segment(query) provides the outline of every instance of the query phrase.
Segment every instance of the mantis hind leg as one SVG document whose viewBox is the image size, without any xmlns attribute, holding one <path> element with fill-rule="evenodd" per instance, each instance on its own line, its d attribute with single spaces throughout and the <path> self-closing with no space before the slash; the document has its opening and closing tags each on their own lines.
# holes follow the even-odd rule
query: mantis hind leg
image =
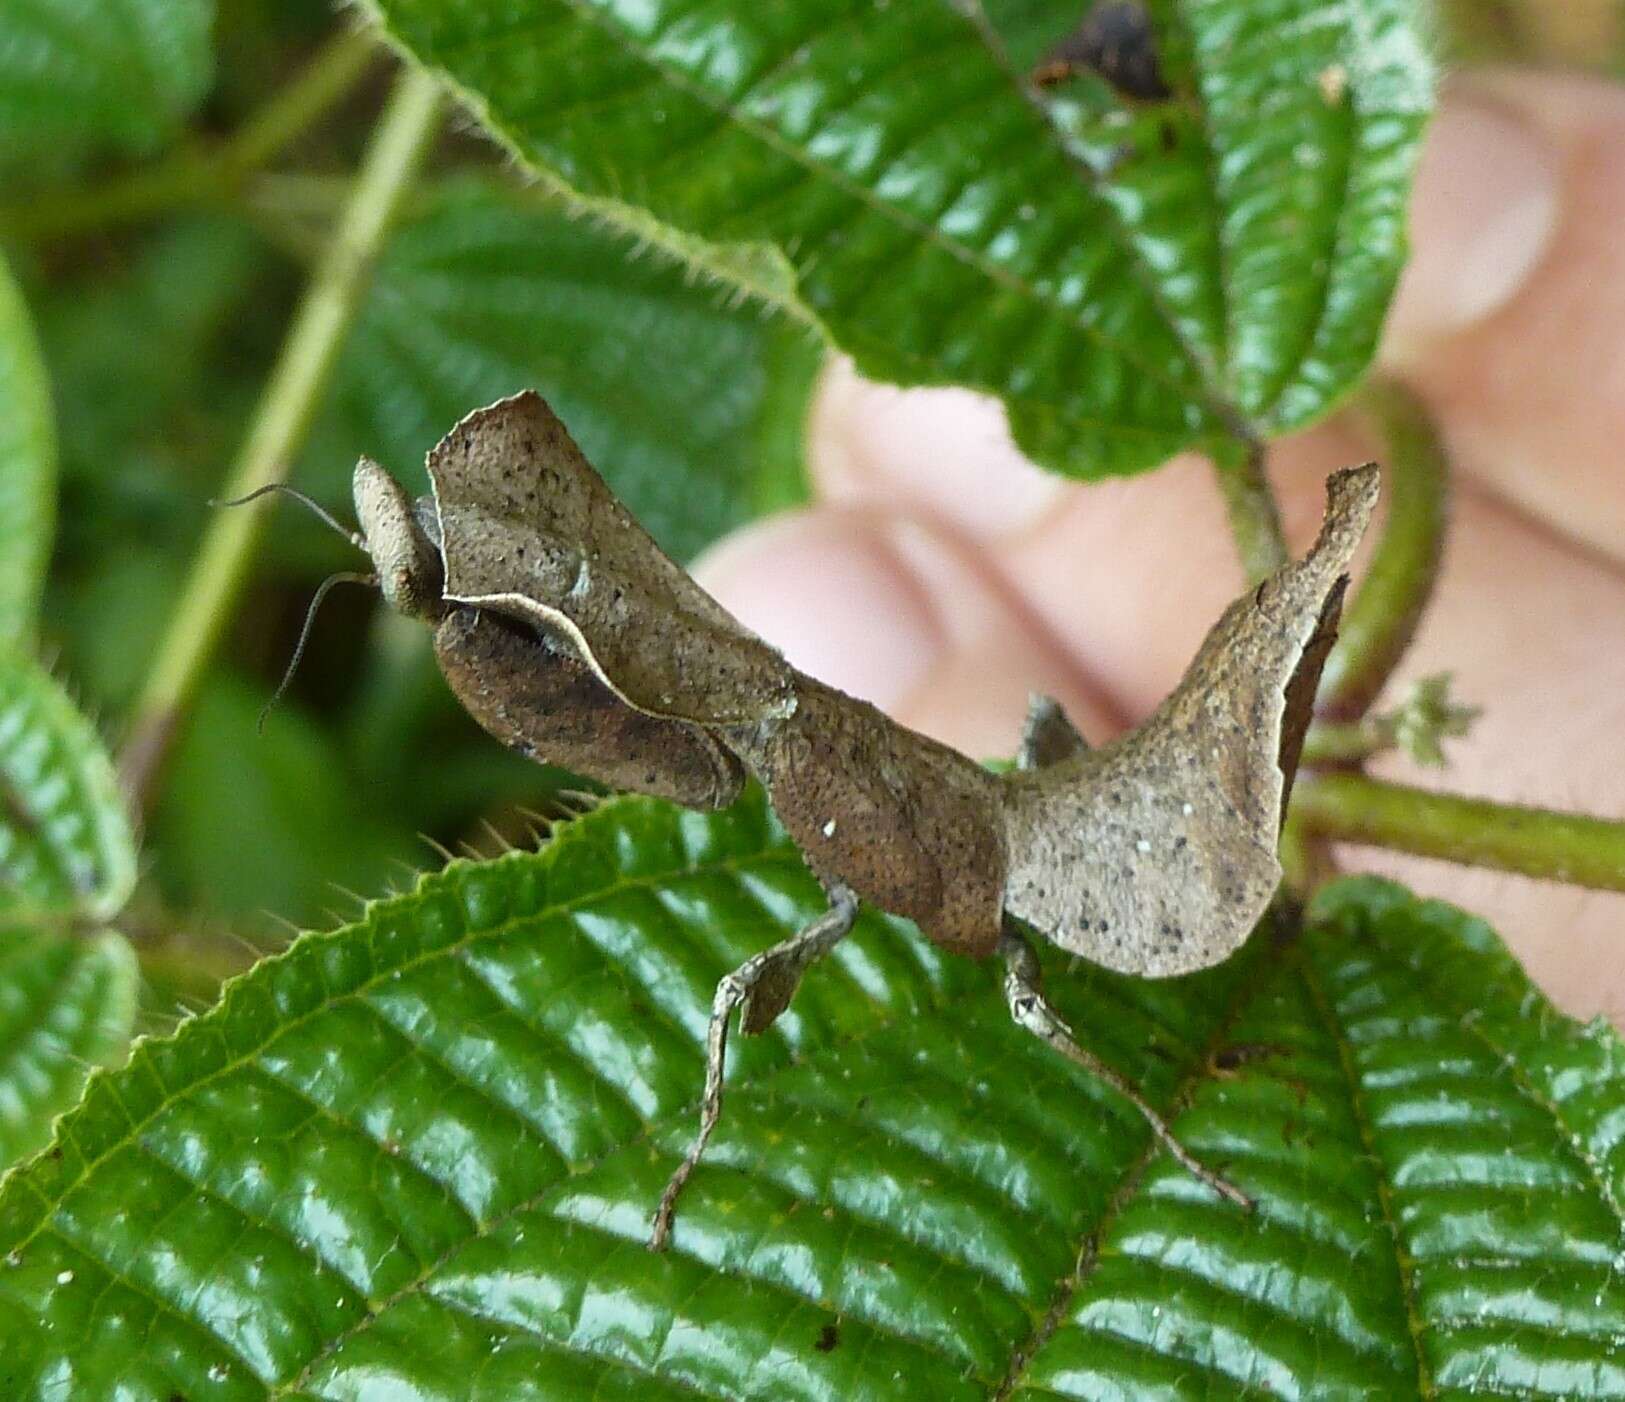
<svg viewBox="0 0 1625 1402">
<path fill-rule="evenodd" d="M 1017 756 L 1017 767 L 1023 771 L 1048 767 L 1087 751 L 1088 743 L 1067 718 L 1059 703 L 1049 696 L 1035 693 L 1031 695 Z"/>
<path fill-rule="evenodd" d="M 1030 945 L 1011 922 L 1006 920 L 998 949 L 1006 968 L 1004 987 L 1007 1004 L 1015 1023 L 1128 1099 L 1145 1118 L 1160 1141 L 1187 1171 L 1225 1198 L 1248 1210 L 1254 1206 L 1252 1199 L 1189 1153 L 1174 1135 L 1168 1123 L 1123 1076 L 1076 1042 L 1069 1027 L 1042 994 L 1040 965 Z"/>
<path fill-rule="evenodd" d="M 706 1070 L 698 1133 L 668 1182 L 655 1213 L 649 1245 L 651 1250 L 663 1250 L 669 1239 L 679 1196 L 699 1162 L 721 1115 L 727 1036 L 733 1012 L 740 1009 L 741 1030 L 750 1036 L 765 1030 L 787 1008 L 807 968 L 834 948 L 851 931 L 858 909 L 858 898 L 844 886 L 831 890 L 831 908 L 794 935 L 747 960 L 717 983 L 707 1037 Z"/>
</svg>

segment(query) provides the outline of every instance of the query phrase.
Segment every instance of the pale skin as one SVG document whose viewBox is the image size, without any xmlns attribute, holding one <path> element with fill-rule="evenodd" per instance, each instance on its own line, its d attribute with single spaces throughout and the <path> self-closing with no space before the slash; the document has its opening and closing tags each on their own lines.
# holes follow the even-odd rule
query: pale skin
<svg viewBox="0 0 1625 1402">
<path fill-rule="evenodd" d="M 1459 697 L 1486 708 L 1470 739 L 1452 742 L 1445 776 L 1385 757 L 1375 772 L 1497 798 L 1625 817 L 1625 241 L 1625 93 L 1602 82 L 1507 71 L 1451 85 L 1424 159 L 1413 217 L 1414 256 L 1384 338 L 1382 364 L 1421 392 L 1452 446 L 1457 477 L 1453 529 L 1441 587 L 1399 681 L 1451 669 Z M 971 754 L 1011 754 L 1030 691 L 1050 692 L 1095 742 L 1143 718 L 1180 675 L 1203 631 L 1240 586 L 1240 573 L 1207 465 L 1185 460 L 1138 479 L 1086 486 L 1060 483 L 1025 464 L 1010 444 L 997 408 L 964 392 L 880 389 L 838 366 L 827 376 L 815 408 L 812 462 L 817 503 L 809 510 L 749 527 L 703 560 L 697 574 L 719 599 L 801 666 Z M 1625 1021 L 1624 899 L 1375 852 L 1348 850 L 1345 865 L 1391 872 L 1490 918 L 1561 1006 Z M 1279 447 L 1270 462 L 1294 551 L 1302 551 L 1318 522 L 1327 471 L 1381 453 L 1341 419 Z"/>
</svg>

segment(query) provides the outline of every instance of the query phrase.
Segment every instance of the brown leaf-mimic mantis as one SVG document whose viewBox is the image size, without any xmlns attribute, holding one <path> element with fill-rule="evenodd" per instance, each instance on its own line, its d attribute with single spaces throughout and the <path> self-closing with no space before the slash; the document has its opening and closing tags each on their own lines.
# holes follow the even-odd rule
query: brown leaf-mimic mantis
<svg viewBox="0 0 1625 1402">
<path fill-rule="evenodd" d="M 665 1246 L 679 1196 L 720 1117 L 726 1037 L 736 1009 L 746 1034 L 766 1030 L 789 1004 L 806 969 L 848 935 L 862 900 L 914 920 L 928 937 L 955 953 L 1002 958 L 1006 1001 L 1014 1021 L 1130 1098 L 1177 1160 L 1215 1191 L 1246 1207 L 1247 1197 L 1189 1154 L 1132 1085 L 1080 1046 L 1043 994 L 1027 931 L 1114 970 L 1161 978 L 1213 965 L 1237 949 L 1263 913 L 1281 877 L 1276 843 L 1319 672 L 1334 635 L 1349 561 L 1378 495 L 1375 467 L 1348 469 L 1329 479 L 1325 525 L 1311 550 L 1232 604 L 1215 625 L 1178 687 L 1140 728 L 1109 746 L 1091 750 L 1052 700 L 1034 699 L 1014 770 L 998 774 L 797 670 L 725 611 L 659 549 L 605 485 L 541 397 L 527 391 L 469 414 L 428 455 L 433 494 L 413 502 L 381 466 L 364 458 L 354 472 L 359 543 L 374 560 L 377 584 L 393 607 L 434 625 L 437 660 L 455 695 L 483 727 L 511 748 L 619 787 L 706 809 L 728 805 L 754 774 L 830 898 L 824 915 L 722 978 L 713 1000 L 699 1131 L 658 1203 L 650 1246 Z"/>
</svg>

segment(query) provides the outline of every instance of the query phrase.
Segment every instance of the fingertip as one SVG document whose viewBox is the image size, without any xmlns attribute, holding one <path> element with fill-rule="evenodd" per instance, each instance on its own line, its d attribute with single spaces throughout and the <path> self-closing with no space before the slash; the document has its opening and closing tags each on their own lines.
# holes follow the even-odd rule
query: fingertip
<svg viewBox="0 0 1625 1402">
<path fill-rule="evenodd" d="M 889 543 L 884 522 L 852 511 L 814 510 L 783 515 L 741 529 L 708 551 L 693 567 L 694 577 L 745 625 L 782 650 L 792 665 L 886 710 L 910 695 L 936 665 L 947 644 L 934 607 Z"/>
<path fill-rule="evenodd" d="M 1393 364 L 1415 361 L 1439 340 L 1490 318 L 1518 297 L 1550 249 L 1562 212 L 1561 156 L 1548 135 L 1519 108 L 1484 89 L 1464 85 L 1444 104 L 1429 130 L 1420 160 L 1409 217 L 1411 252 L 1385 331 L 1385 353 Z"/>
<path fill-rule="evenodd" d="M 900 510 L 940 524 L 972 541 L 993 541 L 1020 531 L 1045 514 L 1069 485 L 1061 478 L 1032 465 L 1014 445 L 1001 404 L 988 396 L 957 388 L 903 388 L 866 381 L 845 357 L 834 357 L 826 369 L 813 405 L 809 469 L 820 499 L 836 504 Z"/>
<path fill-rule="evenodd" d="M 1417 194 L 1416 258 L 1394 313 L 1383 355 L 1427 399 L 1455 459 L 1469 473 L 1547 524 L 1617 560 L 1625 560 L 1625 498 L 1618 469 L 1618 446 L 1625 429 L 1625 340 L 1619 329 L 1625 314 L 1625 245 L 1618 232 L 1625 223 L 1625 93 L 1612 83 L 1570 76 L 1508 72 L 1475 77 L 1448 100 L 1445 113 L 1469 103 L 1489 104 L 1525 136 L 1479 142 L 1476 155 L 1452 158 L 1454 186 L 1426 162 Z M 1475 253 L 1430 230 L 1431 209 L 1455 189 L 1468 212 L 1438 218 L 1471 224 L 1485 189 L 1511 189 L 1521 183 L 1495 168 L 1531 165 L 1516 149 L 1531 134 L 1545 145 L 1559 178 L 1556 214 L 1539 257 L 1509 253 L 1511 234 L 1485 234 L 1497 257 Z M 1462 323 L 1419 311 L 1443 281 L 1464 276 L 1498 284 L 1492 298 L 1480 293 L 1475 318 Z M 1539 222 L 1508 193 L 1504 220 Z M 1466 274 L 1437 271 L 1457 258 Z M 1459 193 L 1477 182 L 1479 195 Z"/>
</svg>

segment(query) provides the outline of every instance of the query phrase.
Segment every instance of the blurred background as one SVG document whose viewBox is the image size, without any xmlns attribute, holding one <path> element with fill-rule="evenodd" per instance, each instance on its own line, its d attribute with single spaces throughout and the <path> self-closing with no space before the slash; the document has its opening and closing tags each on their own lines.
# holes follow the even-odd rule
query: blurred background
<svg viewBox="0 0 1625 1402">
<path fill-rule="evenodd" d="M 52 381 L 60 442 L 59 523 L 44 637 L 47 659 L 116 745 L 124 735 L 218 490 L 386 92 L 392 62 L 349 35 L 326 0 L 219 0 L 207 60 L 175 61 L 171 120 L 122 124 L 115 103 L 86 122 L 5 101 L 0 72 L 0 237 L 35 319 Z M 735 525 L 805 498 L 803 436 L 823 354 L 805 329 L 693 278 L 679 265 L 562 208 L 515 178 L 498 151 L 453 119 L 386 248 L 292 481 L 347 521 L 349 471 L 364 451 L 420 492 L 424 451 L 467 409 L 531 384 L 545 392 L 619 493 L 673 554 L 686 561 Z M 301 925 L 325 925 L 355 909 L 349 891 L 372 896 L 438 859 L 430 846 L 487 852 L 526 836 L 580 780 L 518 761 L 478 731 L 451 700 L 435 669 L 427 630 L 384 609 L 370 590 L 334 591 L 286 698 L 257 735 L 256 718 L 287 664 L 315 586 L 330 572 L 363 566 L 351 548 L 294 505 L 279 506 L 209 676 L 144 804 L 144 874 L 137 900 L 120 922 L 155 977 L 156 1019 Z M 1625 71 L 1625 4 L 1617 0 L 1440 0 L 1441 47 L 1456 66 L 1515 60 L 1599 71 Z M 230 138 L 283 123 L 298 133 L 266 161 L 233 163 Z"/>
</svg>

